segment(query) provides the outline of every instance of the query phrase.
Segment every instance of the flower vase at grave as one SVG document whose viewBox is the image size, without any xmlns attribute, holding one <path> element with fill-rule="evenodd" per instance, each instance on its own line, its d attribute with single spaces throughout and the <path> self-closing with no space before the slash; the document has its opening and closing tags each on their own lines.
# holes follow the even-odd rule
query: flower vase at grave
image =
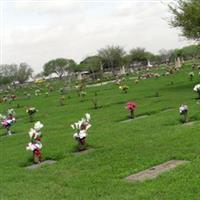
<svg viewBox="0 0 200 200">
<path fill-rule="evenodd" d="M 79 139 L 79 141 L 78 150 L 81 151 L 85 150 L 86 149 L 85 145 L 86 143 L 85 139 L 87 138 L 81 138 L 83 139 Z"/>
<path fill-rule="evenodd" d="M 195 72 L 190 72 L 189 75 L 190 81 L 193 81 L 194 73 Z"/>
<path fill-rule="evenodd" d="M 136 103 L 135 102 L 131 102 L 131 101 L 127 103 L 126 108 L 126 110 L 127 108 L 130 113 L 130 118 L 133 119 L 134 119 L 134 115 L 135 113 L 134 112 L 136 108 Z"/>
<path fill-rule="evenodd" d="M 8 127 L 6 128 L 7 132 L 7 135 L 12 135 L 12 130 L 11 132 L 10 127 Z"/>
<path fill-rule="evenodd" d="M 97 109 L 98 107 L 97 94 L 96 92 L 92 100 L 92 102 L 94 106 L 94 109 Z"/>
<path fill-rule="evenodd" d="M 37 164 L 41 162 L 42 158 L 41 157 L 41 153 L 39 149 L 37 149 L 33 151 L 33 160 L 35 164 Z"/>
<path fill-rule="evenodd" d="M 33 122 L 33 115 L 31 114 L 29 114 L 29 118 L 30 122 Z"/>
<path fill-rule="evenodd" d="M 130 110 L 130 118 L 133 119 L 134 119 L 134 110 Z"/>
<path fill-rule="evenodd" d="M 86 144 L 87 132 L 88 130 L 91 126 L 90 122 L 89 124 L 91 118 L 89 113 L 86 113 L 84 118 L 83 118 L 77 122 L 76 122 L 73 124 L 71 124 L 72 129 L 76 130 L 76 134 L 75 132 L 73 136 L 74 138 L 78 143 L 78 151 L 82 151 L 86 149 Z"/>
<path fill-rule="evenodd" d="M 37 164 L 41 162 L 42 158 L 41 151 L 42 147 L 42 143 L 41 142 L 42 136 L 41 129 L 42 129 L 44 125 L 43 124 L 42 125 L 39 121 L 34 124 L 34 128 L 31 128 L 29 132 L 30 141 L 26 147 L 26 150 L 28 150 L 32 151 L 33 155 L 33 162 Z"/>
<path fill-rule="evenodd" d="M 183 117 L 182 121 L 184 122 L 182 123 L 187 123 L 188 121 L 188 113 L 187 112 L 182 115 Z"/>
<path fill-rule="evenodd" d="M 38 113 L 38 110 L 34 107 L 29 107 L 26 111 L 29 117 L 30 122 L 33 122 L 33 116 L 34 116 L 37 111 Z"/>
<path fill-rule="evenodd" d="M 196 98 L 200 99 L 200 84 L 199 84 L 195 85 L 196 86 L 192 89 L 198 94 L 198 97 Z"/>
<path fill-rule="evenodd" d="M 184 123 L 188 122 L 188 106 L 186 105 L 181 105 L 179 109 L 179 110 L 181 117 L 181 121 Z"/>
</svg>

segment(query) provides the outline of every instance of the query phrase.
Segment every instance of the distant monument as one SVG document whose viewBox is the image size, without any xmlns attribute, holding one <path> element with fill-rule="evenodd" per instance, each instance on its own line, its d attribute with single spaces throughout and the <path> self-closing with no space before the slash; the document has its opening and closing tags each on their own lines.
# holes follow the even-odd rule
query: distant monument
<svg viewBox="0 0 200 200">
<path fill-rule="evenodd" d="M 120 74 L 122 75 L 126 74 L 126 71 L 124 66 L 122 66 L 120 70 Z"/>
<path fill-rule="evenodd" d="M 153 65 L 149 62 L 151 61 L 147 60 L 147 65 L 148 67 L 152 67 Z"/>
<path fill-rule="evenodd" d="M 79 72 L 77 76 L 78 81 L 79 80 L 82 80 L 83 78 L 81 73 Z"/>
<path fill-rule="evenodd" d="M 177 59 L 175 59 L 175 66 L 179 68 L 181 67 L 181 62 L 180 57 L 177 57 Z"/>
</svg>

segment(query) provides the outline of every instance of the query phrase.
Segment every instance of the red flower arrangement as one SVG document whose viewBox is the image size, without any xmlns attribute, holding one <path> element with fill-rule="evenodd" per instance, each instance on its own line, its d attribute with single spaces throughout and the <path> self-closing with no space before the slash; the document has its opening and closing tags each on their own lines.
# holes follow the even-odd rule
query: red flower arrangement
<svg viewBox="0 0 200 200">
<path fill-rule="evenodd" d="M 137 106 L 135 102 L 129 102 L 128 101 L 126 109 L 127 108 L 130 112 L 130 118 L 132 118 L 133 120 L 134 116 L 134 112 Z"/>
</svg>

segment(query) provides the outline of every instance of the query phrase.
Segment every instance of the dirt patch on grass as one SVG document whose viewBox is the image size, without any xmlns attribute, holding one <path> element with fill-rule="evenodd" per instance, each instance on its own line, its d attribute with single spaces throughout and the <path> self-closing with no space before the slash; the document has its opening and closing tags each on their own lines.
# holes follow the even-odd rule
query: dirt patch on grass
<svg viewBox="0 0 200 200">
<path fill-rule="evenodd" d="M 46 161 L 42 161 L 42 162 L 38 164 L 34 164 L 26 167 L 26 169 L 35 169 L 40 167 L 44 165 L 51 165 L 57 162 L 58 161 L 52 160 L 44 160 Z"/>
<path fill-rule="evenodd" d="M 149 179 L 153 179 L 157 177 L 161 174 L 172 169 L 177 167 L 177 166 L 185 164 L 189 162 L 190 161 L 180 160 L 171 160 L 164 163 L 153 167 L 146 170 L 140 172 L 136 174 L 131 175 L 125 178 L 126 180 L 131 181 L 144 181 Z"/>
</svg>

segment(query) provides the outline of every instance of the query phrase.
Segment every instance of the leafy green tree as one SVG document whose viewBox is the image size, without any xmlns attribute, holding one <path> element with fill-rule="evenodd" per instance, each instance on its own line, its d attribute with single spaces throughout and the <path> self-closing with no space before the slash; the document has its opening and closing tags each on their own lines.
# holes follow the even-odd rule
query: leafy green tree
<svg viewBox="0 0 200 200">
<path fill-rule="evenodd" d="M 118 68 L 122 67 L 124 63 L 124 60 L 125 52 L 123 48 L 119 46 L 108 46 L 105 48 L 101 49 L 98 51 L 98 55 L 101 59 L 103 69 L 107 68 L 112 70 L 113 75 L 115 75 L 115 69 Z"/>
<path fill-rule="evenodd" d="M 3 64 L 1 65 L 0 66 L 0 83 L 1 85 L 10 83 L 14 81 L 15 79 L 15 75 L 17 71 L 17 65 L 13 64 L 9 65 L 7 64 Z"/>
<path fill-rule="evenodd" d="M 170 4 L 169 7 L 169 8 L 173 15 L 173 17 L 171 20 L 170 24 L 174 27 L 182 28 L 181 29 L 183 37 L 184 36 L 189 39 L 200 41 L 200 0 L 178 0 L 178 2 L 174 5 Z"/>
<path fill-rule="evenodd" d="M 162 49 L 160 51 L 159 49 L 160 62 L 163 63 L 169 62 L 172 57 L 173 51 L 174 50 L 170 50 Z"/>
<path fill-rule="evenodd" d="M 20 84 L 22 84 L 30 78 L 33 72 L 33 70 L 29 65 L 25 63 L 21 63 L 17 69 L 17 71 L 15 75 L 15 79 L 17 82 L 18 80 Z"/>
<path fill-rule="evenodd" d="M 200 57 L 200 45 L 191 45 L 184 47 L 180 49 L 177 49 L 171 50 L 170 61 L 172 62 L 178 57 L 183 58 L 185 60 L 195 59 L 199 59 Z"/>
<path fill-rule="evenodd" d="M 10 83 L 14 81 L 18 81 L 21 85 L 22 84 L 31 76 L 33 71 L 31 67 L 27 64 L 26 63 L 22 63 L 18 66 L 15 64 L 7 65 L 9 64 L 1 65 L 0 66 L 0 84 L 6 84 Z"/>
<path fill-rule="evenodd" d="M 155 56 L 151 53 L 146 51 L 145 48 L 143 48 L 137 47 L 139 48 L 135 48 L 130 51 L 129 56 L 129 60 L 130 64 L 136 63 L 140 63 L 142 65 L 146 65 L 148 60 L 152 61 L 154 57 Z"/>
<path fill-rule="evenodd" d="M 90 71 L 91 74 L 92 72 L 93 78 L 94 80 L 96 77 L 95 73 L 99 72 L 101 68 L 101 62 L 102 62 L 100 57 L 98 56 L 88 56 L 90 57 L 86 57 L 82 62 L 81 60 L 80 65 L 82 66 L 82 70 L 83 69 Z"/>
<path fill-rule="evenodd" d="M 44 74 L 46 76 L 51 75 L 49 74 L 56 73 L 59 77 L 61 80 L 62 78 L 65 73 L 66 72 L 74 68 L 76 65 L 75 61 L 71 59 L 58 58 L 53 60 L 52 60 L 48 62 L 43 66 Z"/>
</svg>

